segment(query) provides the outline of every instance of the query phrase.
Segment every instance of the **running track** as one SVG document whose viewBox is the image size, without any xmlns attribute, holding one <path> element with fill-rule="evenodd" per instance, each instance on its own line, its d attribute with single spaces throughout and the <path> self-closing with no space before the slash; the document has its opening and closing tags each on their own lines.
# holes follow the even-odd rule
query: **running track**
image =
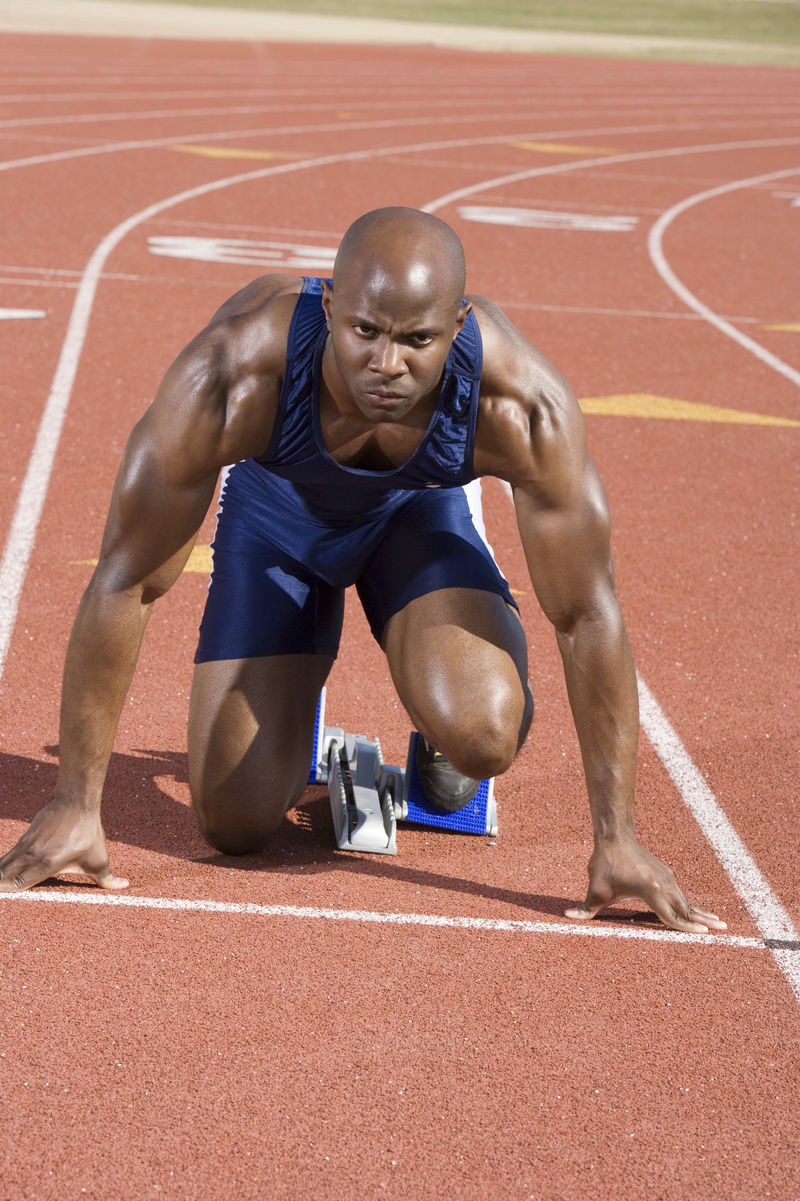
<svg viewBox="0 0 800 1201">
<path fill-rule="evenodd" d="M 116 744 L 104 815 L 115 867 L 133 886 L 118 898 L 69 880 L 2 901 L 0 1080 L 4 1087 L 1 1192 L 19 1198 L 493 1198 L 541 1201 L 800 1197 L 797 1145 L 799 1008 L 797 541 L 800 349 L 797 249 L 800 220 L 800 94 L 797 71 L 489 55 L 435 49 L 311 47 L 6 36 L 0 59 L 2 390 L 0 628 L 0 841 L 10 846 L 52 789 L 61 663 L 75 607 L 90 570 L 124 437 L 174 354 L 230 292 L 265 269 L 324 274 L 342 230 L 364 208 L 398 201 L 439 212 L 465 239 L 472 291 L 490 294 L 566 374 L 586 408 L 590 442 L 612 502 L 617 580 L 641 677 L 643 728 L 638 807 L 640 836 L 673 866 L 690 897 L 728 920 L 728 935 L 700 939 L 667 933 L 644 914 L 620 911 L 585 928 L 563 922 L 563 906 L 582 895 L 590 826 L 554 640 L 534 605 L 506 493 L 495 480 L 483 485 L 488 536 L 520 600 L 529 633 L 538 719 L 519 760 L 497 786 L 501 833 L 494 841 L 401 828 L 396 860 L 336 853 L 325 793 L 311 787 L 269 852 L 241 861 L 216 856 L 199 840 L 188 805 L 184 735 L 194 635 L 206 579 L 189 570 L 156 610 Z M 327 700 L 330 721 L 381 738 L 386 760 L 403 763 L 408 729 L 360 614 L 353 607 Z"/>
</svg>

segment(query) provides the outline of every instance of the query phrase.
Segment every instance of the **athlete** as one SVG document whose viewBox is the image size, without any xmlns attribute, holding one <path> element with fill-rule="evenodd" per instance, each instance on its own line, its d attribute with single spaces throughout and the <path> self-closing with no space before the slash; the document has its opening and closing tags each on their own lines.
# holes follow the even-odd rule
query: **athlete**
<svg viewBox="0 0 800 1201">
<path fill-rule="evenodd" d="M 505 581 L 473 524 L 462 484 L 488 474 L 509 481 L 533 587 L 558 641 L 584 765 L 594 833 L 586 900 L 565 913 L 584 921 L 618 900 L 640 898 L 670 927 L 700 934 L 726 924 L 689 904 L 669 869 L 640 844 L 634 834 L 634 780 L 639 727 L 634 665 L 614 590 L 606 499 L 586 447 L 582 413 L 564 380 L 492 303 L 475 295 L 464 300 L 465 264 L 459 238 L 440 218 L 393 206 L 367 213 L 351 226 L 340 245 L 331 281 L 264 275 L 229 299 L 169 368 L 152 405 L 131 433 L 113 493 L 99 563 L 79 607 L 67 653 L 62 696 L 59 773 L 54 798 L 0 862 L 0 891 L 23 890 L 57 873 L 80 872 L 108 890 L 129 884 L 111 871 L 100 815 L 101 792 L 118 722 L 152 605 L 178 579 L 216 490 L 220 469 L 233 463 L 224 484 L 210 589 L 196 657 L 188 736 L 190 790 L 202 834 L 219 851 L 241 855 L 261 848 L 305 789 L 318 697 L 338 651 L 345 587 L 355 583 L 374 635 L 386 655 L 397 692 L 421 738 L 420 770 L 442 808 L 462 806 L 480 779 L 506 771 L 527 734 L 532 715 L 524 631 Z"/>
</svg>

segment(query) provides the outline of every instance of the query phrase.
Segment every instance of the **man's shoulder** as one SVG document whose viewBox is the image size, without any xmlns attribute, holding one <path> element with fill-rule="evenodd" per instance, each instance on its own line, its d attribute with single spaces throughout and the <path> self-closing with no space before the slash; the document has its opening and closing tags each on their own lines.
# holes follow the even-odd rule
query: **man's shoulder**
<svg viewBox="0 0 800 1201">
<path fill-rule="evenodd" d="M 285 326 L 287 333 L 298 295 L 302 292 L 304 281 L 302 277 L 274 274 L 266 274 L 255 279 L 240 289 L 225 301 L 210 319 L 206 329 L 212 331 L 228 323 L 247 325 L 249 321 L 268 324 L 279 330 Z"/>
<path fill-rule="evenodd" d="M 224 302 L 191 342 L 184 352 L 190 360 L 213 361 L 223 379 L 234 380 L 242 374 L 282 376 L 292 316 L 304 283 L 301 277 L 271 274 L 259 277 L 240 289 Z"/>
<path fill-rule="evenodd" d="M 510 319 L 496 303 L 481 296 L 468 296 L 480 330 L 483 346 L 482 394 L 487 400 L 493 398 L 517 401 L 525 408 L 535 406 L 538 400 L 548 396 L 552 398 L 561 397 L 567 405 L 574 399 L 565 378 L 556 367 Z"/>
<path fill-rule="evenodd" d="M 506 315 L 499 306 L 485 298 L 470 296 L 481 333 L 484 349 L 478 424 L 476 431 L 476 461 L 480 462 L 482 472 L 510 479 L 544 470 L 547 461 L 562 456 L 566 447 L 580 445 L 583 440 L 583 418 L 574 394 L 563 375 Z"/>
</svg>

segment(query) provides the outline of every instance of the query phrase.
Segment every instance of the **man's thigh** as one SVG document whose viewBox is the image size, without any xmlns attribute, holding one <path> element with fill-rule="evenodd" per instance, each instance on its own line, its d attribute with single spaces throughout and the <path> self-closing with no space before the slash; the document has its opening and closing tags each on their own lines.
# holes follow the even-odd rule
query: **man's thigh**
<svg viewBox="0 0 800 1201">
<path fill-rule="evenodd" d="M 259 849 L 279 825 L 287 809 L 299 799 L 307 782 L 311 761 L 317 702 L 333 661 L 332 656 L 291 654 L 240 659 L 212 660 L 196 664 L 190 708 L 189 731 L 189 778 L 193 802 L 202 833 L 211 844 L 228 853 L 244 853 Z"/>
</svg>

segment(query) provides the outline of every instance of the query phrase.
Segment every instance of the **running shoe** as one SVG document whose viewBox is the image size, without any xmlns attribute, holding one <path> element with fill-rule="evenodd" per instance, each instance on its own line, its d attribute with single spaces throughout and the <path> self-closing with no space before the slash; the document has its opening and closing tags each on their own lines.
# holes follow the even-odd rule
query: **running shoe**
<svg viewBox="0 0 800 1201">
<path fill-rule="evenodd" d="M 480 786 L 481 782 L 458 772 L 443 753 L 438 750 L 420 735 L 417 740 L 416 761 L 416 768 L 427 799 L 438 809 L 450 813 L 460 810 L 474 797 Z"/>
</svg>

